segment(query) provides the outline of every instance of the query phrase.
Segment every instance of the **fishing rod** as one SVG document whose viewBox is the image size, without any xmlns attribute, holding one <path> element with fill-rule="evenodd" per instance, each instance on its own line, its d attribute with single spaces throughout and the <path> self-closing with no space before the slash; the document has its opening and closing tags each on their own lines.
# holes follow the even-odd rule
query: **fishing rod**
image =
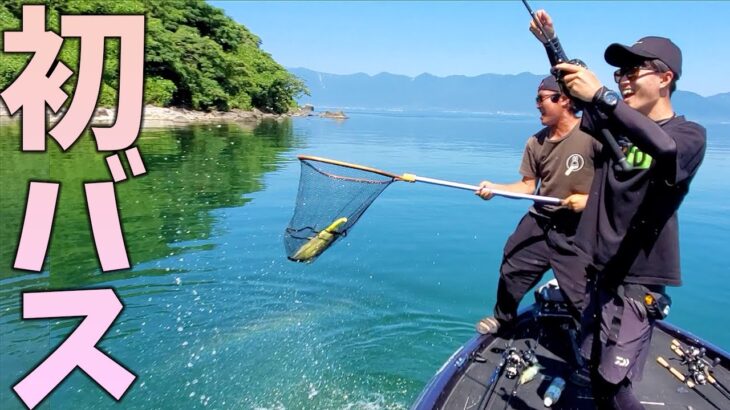
<svg viewBox="0 0 730 410">
<path fill-rule="evenodd" d="M 490 399 L 498 380 L 501 375 L 504 368 L 508 360 L 509 355 L 516 349 L 512 346 L 513 340 L 510 340 L 501 355 L 501 359 L 493 371 L 488 382 L 488 388 L 481 400 L 478 407 L 478 410 L 486 409 Z"/>
<path fill-rule="evenodd" d="M 688 356 L 682 348 L 677 345 L 672 344 L 671 349 L 682 359 L 681 364 L 688 364 L 691 378 L 698 384 L 704 384 L 708 383 L 714 386 L 726 399 L 730 400 L 730 395 L 715 378 L 711 375 L 689 363 Z"/>
<path fill-rule="evenodd" d="M 598 126 L 603 137 L 613 154 L 620 168 L 624 171 L 630 171 L 634 169 L 628 162 L 622 149 L 613 135 L 606 126 L 602 125 L 603 121 L 595 121 L 596 118 L 601 119 L 601 114 L 592 107 L 587 105 L 582 101 L 572 96 L 567 88 L 563 79 L 562 71 L 551 68 L 551 72 L 557 79 L 563 94 L 569 97 L 578 110 L 582 110 L 592 118 L 594 123 Z M 550 39 L 544 27 L 531 8 L 526 0 L 522 0 L 538 29 L 547 42 L 543 44 L 550 48 L 558 63 L 567 63 L 586 68 L 588 67 L 581 59 L 569 59 L 556 34 Z"/>
<path fill-rule="evenodd" d="M 713 377 L 711 373 L 711 368 L 719 364 L 720 360 L 718 357 L 710 362 L 706 356 L 706 351 L 703 347 L 699 348 L 688 345 L 686 349 L 678 340 L 673 339 L 670 346 L 673 352 L 679 356 L 681 360 L 681 364 L 686 365 L 691 376 L 695 383 L 700 384 L 704 384 L 709 383 L 715 387 L 726 399 L 730 400 L 730 391 L 720 382 Z"/>
<path fill-rule="evenodd" d="M 505 372 L 506 377 L 515 380 L 512 390 L 508 398 L 505 402 L 504 410 L 510 407 L 512 399 L 516 396 L 519 386 L 527 383 L 532 380 L 540 369 L 539 363 L 536 354 L 536 350 L 539 345 L 539 339 L 542 333 L 541 329 L 535 342 L 536 344 L 534 348 L 531 345 L 529 340 L 525 341 L 527 349 L 513 352 L 508 356 Z"/>
<path fill-rule="evenodd" d="M 656 360 L 663 367 L 670 371 L 674 376 L 688 387 L 693 390 L 701 397 L 716 409 L 720 410 L 721 408 L 716 405 L 703 393 L 696 388 L 698 385 L 696 384 L 690 379 L 686 377 L 679 371 L 673 367 L 662 357 L 658 356 Z"/>
</svg>

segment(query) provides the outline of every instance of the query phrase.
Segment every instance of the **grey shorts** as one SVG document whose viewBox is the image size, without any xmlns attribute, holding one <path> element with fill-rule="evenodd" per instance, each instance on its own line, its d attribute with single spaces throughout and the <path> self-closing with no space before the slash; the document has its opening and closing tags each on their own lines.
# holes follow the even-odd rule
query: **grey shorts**
<svg viewBox="0 0 730 410">
<path fill-rule="evenodd" d="M 627 378 L 633 382 L 640 380 L 650 347 L 654 320 L 647 317 L 646 308 L 639 302 L 627 297 L 620 297 L 614 293 L 598 290 L 598 300 L 591 296 L 589 305 L 584 312 L 582 324 L 582 335 L 581 352 L 582 356 L 593 364 L 598 364 L 599 374 L 607 381 L 613 384 L 618 384 Z M 596 357 L 591 357 L 594 336 L 600 324 L 600 351 Z M 611 341 L 609 337 L 614 319 L 620 314 L 620 326 Z M 596 318 L 596 302 L 601 304 L 600 318 Z"/>
</svg>

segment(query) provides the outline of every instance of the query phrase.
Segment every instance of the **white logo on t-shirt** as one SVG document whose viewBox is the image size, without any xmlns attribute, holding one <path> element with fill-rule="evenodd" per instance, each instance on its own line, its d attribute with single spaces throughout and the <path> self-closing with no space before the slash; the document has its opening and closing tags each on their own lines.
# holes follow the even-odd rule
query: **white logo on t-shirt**
<svg viewBox="0 0 730 410">
<path fill-rule="evenodd" d="M 584 158 L 579 154 L 571 154 L 566 161 L 566 168 L 565 175 L 568 176 L 573 172 L 578 171 L 582 169 L 585 163 Z"/>
<path fill-rule="evenodd" d="M 626 358 L 619 356 L 615 356 L 615 360 L 614 364 L 620 367 L 628 367 L 629 363 L 630 365 L 630 360 Z"/>
</svg>

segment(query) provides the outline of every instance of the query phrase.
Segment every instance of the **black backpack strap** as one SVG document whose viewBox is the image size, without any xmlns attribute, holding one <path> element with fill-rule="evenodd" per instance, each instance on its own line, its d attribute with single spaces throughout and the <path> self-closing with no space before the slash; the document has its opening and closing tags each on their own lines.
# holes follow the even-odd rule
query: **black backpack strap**
<svg viewBox="0 0 730 410">
<path fill-rule="evenodd" d="M 607 345 L 615 345 L 618 341 L 621 324 L 624 308 L 624 304 L 625 288 L 623 284 L 617 286 L 615 293 L 617 297 L 616 300 L 616 304 L 617 308 L 614 314 L 609 327 L 609 331 Z"/>
</svg>

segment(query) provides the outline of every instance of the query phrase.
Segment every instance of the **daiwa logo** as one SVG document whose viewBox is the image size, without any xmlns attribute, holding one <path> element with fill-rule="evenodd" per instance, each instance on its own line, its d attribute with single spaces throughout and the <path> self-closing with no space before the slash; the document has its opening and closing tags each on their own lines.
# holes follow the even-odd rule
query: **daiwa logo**
<svg viewBox="0 0 730 410">
<path fill-rule="evenodd" d="M 620 367 L 628 367 L 629 363 L 630 365 L 630 360 L 626 358 L 624 358 L 620 356 L 617 356 L 616 355 L 614 364 Z"/>
</svg>

